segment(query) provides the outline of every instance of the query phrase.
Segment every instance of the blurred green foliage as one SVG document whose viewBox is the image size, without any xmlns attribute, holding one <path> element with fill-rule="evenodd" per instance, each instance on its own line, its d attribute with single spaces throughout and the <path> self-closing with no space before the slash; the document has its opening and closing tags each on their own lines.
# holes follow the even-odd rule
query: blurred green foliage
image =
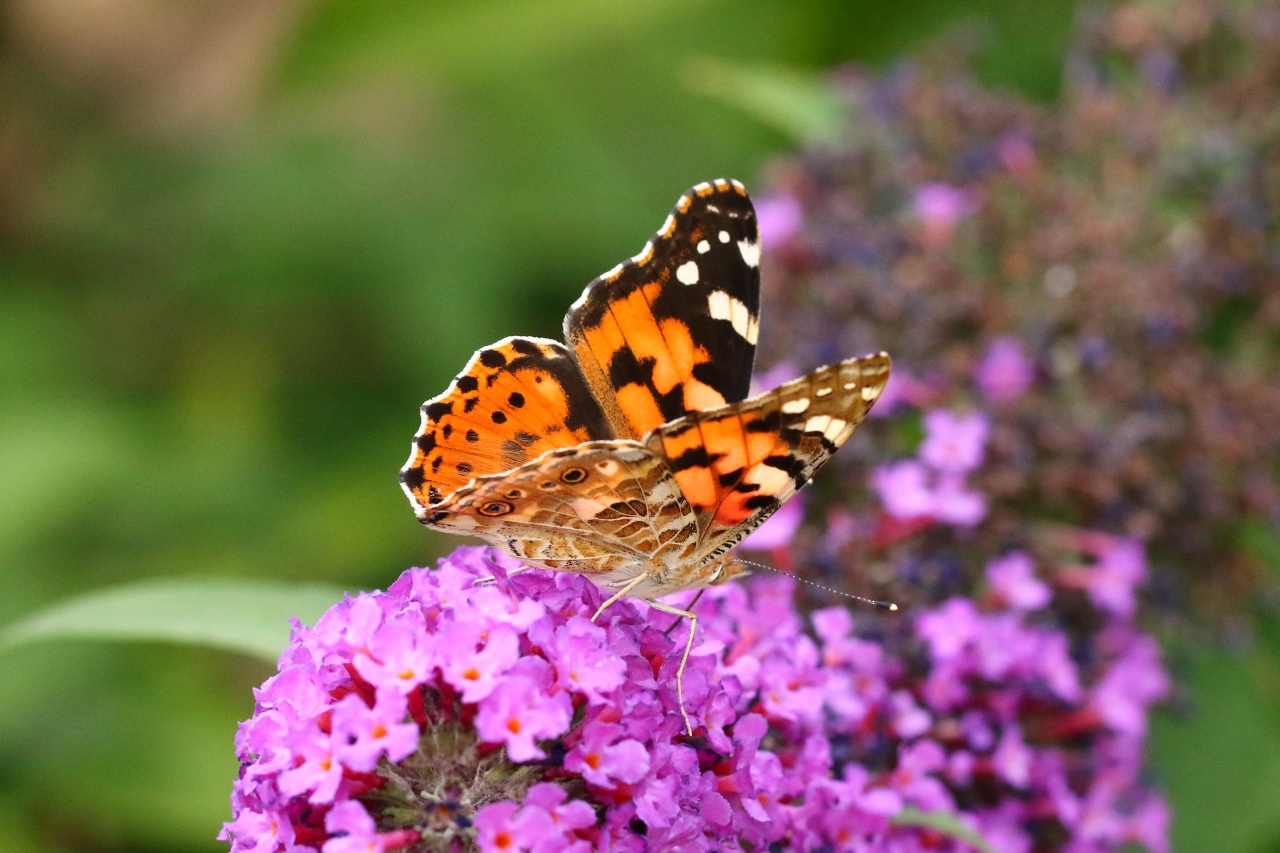
<svg viewBox="0 0 1280 853">
<path fill-rule="evenodd" d="M 732 92 L 733 70 L 787 69 L 804 80 L 850 59 L 884 65 L 957 23 L 986 45 L 981 68 L 988 80 L 1052 100 L 1075 7 L 1064 0 L 1033 4 L 987 0 L 724 1 L 500 0 L 378 4 L 347 0 L 280 2 L 273 18 L 244 3 L 122 3 L 98 21 L 89 3 L 65 2 L 77 21 L 53 20 L 41 0 L 9 2 L 0 58 L 0 472 L 0 625 L 79 592 L 152 577 L 233 576 L 377 587 L 456 543 L 433 539 L 414 520 L 396 483 L 422 400 L 440 390 L 476 347 L 511 333 L 557 336 L 563 311 L 590 278 L 636 250 L 686 186 L 721 175 L 754 182 L 772 154 L 789 150 L 806 126 L 786 115 L 769 122 L 770 76 Z M 25 647 L 0 658 L 0 848 L 17 851 L 213 851 L 235 769 L 231 739 L 268 667 L 256 660 L 184 648 L 110 647 L 78 642 Z M 1189 664 L 1199 715 L 1158 720 L 1154 741 L 1175 807 L 1180 850 L 1275 850 L 1279 775 L 1274 674 L 1262 658 Z M 172 42 L 149 63 L 127 47 L 138 34 Z M 1232 838 L 1214 832 L 1215 817 L 1250 813 Z M 245 83 L 228 97 L 207 94 L 232 77 Z"/>
</svg>

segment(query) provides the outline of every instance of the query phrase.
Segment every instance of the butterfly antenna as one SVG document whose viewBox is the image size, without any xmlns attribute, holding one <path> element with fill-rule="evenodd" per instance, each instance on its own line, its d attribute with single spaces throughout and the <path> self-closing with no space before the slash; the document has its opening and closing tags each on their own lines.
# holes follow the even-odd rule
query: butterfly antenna
<svg viewBox="0 0 1280 853">
<path fill-rule="evenodd" d="M 899 611 L 899 606 L 889 601 L 875 600 L 829 587 L 804 578 L 799 577 L 767 565 L 748 560 L 738 559 L 738 562 L 784 575 L 800 581 L 810 586 L 815 587 L 828 593 L 866 603 L 887 611 Z"/>
</svg>

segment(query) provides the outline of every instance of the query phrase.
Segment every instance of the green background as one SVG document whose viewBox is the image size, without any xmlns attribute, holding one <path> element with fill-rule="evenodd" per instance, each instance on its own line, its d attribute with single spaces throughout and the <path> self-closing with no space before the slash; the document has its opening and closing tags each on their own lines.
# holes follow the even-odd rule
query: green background
<svg viewBox="0 0 1280 853">
<path fill-rule="evenodd" d="M 796 149 L 794 134 L 708 94 L 707 59 L 753 71 L 820 74 L 848 60 L 883 68 L 958 25 L 982 48 L 981 78 L 1052 105 L 1076 8 L 1071 2 L 855 2 L 539 0 L 369 3 L 361 0 L 255 2 L 24 0 L 0 5 L 0 444 L 0 625 L 76 594 L 153 577 L 222 577 L 325 582 L 352 590 L 379 587 L 453 545 L 417 525 L 396 482 L 424 399 L 440 391 L 475 348 L 512 333 L 557 336 L 563 311 L 591 278 L 637 250 L 685 187 L 718 176 L 760 186 L 772 159 Z M 270 667 L 247 656 L 181 647 L 61 641 L 9 649 L 0 660 L 0 849 L 22 851 L 213 851 L 236 769 L 231 738 Z M 1191 689 L 1154 727 L 1155 778 L 1174 798 L 1176 850 L 1280 851 L 1280 727 L 1260 685 L 1275 683 L 1265 657 L 1184 654 L 1181 674 Z"/>
</svg>

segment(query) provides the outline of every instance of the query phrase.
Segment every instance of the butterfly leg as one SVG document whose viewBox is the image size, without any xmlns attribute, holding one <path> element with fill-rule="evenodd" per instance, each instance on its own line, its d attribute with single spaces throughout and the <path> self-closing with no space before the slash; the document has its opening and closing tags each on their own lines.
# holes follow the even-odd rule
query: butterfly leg
<svg viewBox="0 0 1280 853">
<path fill-rule="evenodd" d="M 692 611 L 705 591 L 705 588 L 700 588 L 688 606 L 687 610 Z M 664 633 L 664 636 L 669 638 L 671 634 L 680 623 L 681 619 L 678 618 Z"/>
<path fill-rule="evenodd" d="M 492 577 L 479 578 L 474 582 L 473 586 L 483 586 L 492 584 L 496 582 L 498 578 Z M 526 572 L 531 571 L 533 567 L 523 566 L 507 572 L 507 577 L 509 577 Z"/>
<path fill-rule="evenodd" d="M 689 619 L 691 623 L 681 662 L 676 675 L 678 703 L 689 735 L 693 736 L 693 728 L 685 709 L 683 697 L 683 675 L 692 646 L 697 626 L 697 617 L 691 610 L 683 610 L 651 600 L 646 602 L 652 607 L 662 612 Z"/>
<path fill-rule="evenodd" d="M 603 603 L 596 611 L 591 618 L 592 623 L 596 620 L 604 610 L 624 596 L 648 578 L 649 573 L 645 572 L 627 582 L 622 588 Z"/>
</svg>

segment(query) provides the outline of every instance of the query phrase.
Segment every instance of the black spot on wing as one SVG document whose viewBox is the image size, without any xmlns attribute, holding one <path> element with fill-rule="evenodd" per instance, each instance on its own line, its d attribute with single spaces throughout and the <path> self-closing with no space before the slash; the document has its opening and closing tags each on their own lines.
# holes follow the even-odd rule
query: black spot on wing
<svg viewBox="0 0 1280 853">
<path fill-rule="evenodd" d="M 747 432 L 756 433 L 772 433 L 776 432 L 780 429 L 782 421 L 782 416 L 779 410 L 773 410 L 759 418 L 752 420 L 746 424 L 746 428 Z"/>
<path fill-rule="evenodd" d="M 686 450 L 678 456 L 670 460 L 669 465 L 673 473 L 696 467 L 709 467 L 724 454 L 709 454 L 704 446 L 698 446 Z"/>
<path fill-rule="evenodd" d="M 654 360 L 650 358 L 641 363 L 630 348 L 623 348 L 613 355 L 608 366 L 610 382 L 614 388 L 621 388 L 629 384 L 636 384 L 651 387 L 651 378 L 654 365 Z"/>
<path fill-rule="evenodd" d="M 492 349 L 485 349 L 480 352 L 479 359 L 480 363 L 487 367 L 495 369 L 507 365 L 507 358 L 500 350 Z"/>
<path fill-rule="evenodd" d="M 465 393 L 471 393 L 478 390 L 479 384 L 477 378 L 472 375 L 463 375 L 458 377 L 455 381 L 456 386 L 459 391 Z"/>
<path fill-rule="evenodd" d="M 420 489 L 425 480 L 425 476 L 421 466 L 414 466 L 403 469 L 400 473 L 400 481 L 411 490 L 415 492 Z"/>
<path fill-rule="evenodd" d="M 720 485 L 725 487 L 732 486 L 740 481 L 744 473 L 744 468 L 737 468 L 732 471 L 719 475 L 719 481 Z"/>
<path fill-rule="evenodd" d="M 790 455 L 772 455 L 762 460 L 763 464 L 782 471 L 786 473 L 793 478 L 797 477 L 804 471 L 806 464 L 804 460 Z"/>
</svg>

